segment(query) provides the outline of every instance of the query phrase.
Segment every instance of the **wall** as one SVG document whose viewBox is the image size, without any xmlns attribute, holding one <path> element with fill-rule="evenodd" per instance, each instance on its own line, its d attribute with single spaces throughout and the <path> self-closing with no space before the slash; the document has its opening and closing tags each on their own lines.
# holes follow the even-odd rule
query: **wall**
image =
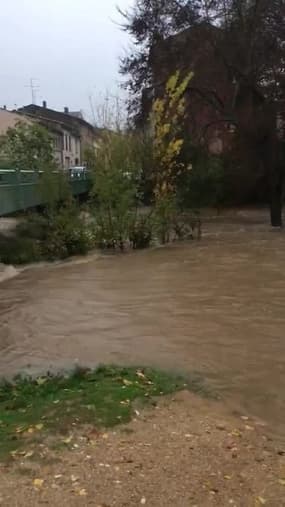
<svg viewBox="0 0 285 507">
<path fill-rule="evenodd" d="M 0 109 L 0 136 L 5 136 L 8 129 L 9 128 L 14 128 L 19 121 L 29 124 L 32 124 L 32 120 L 28 119 L 22 115 L 8 111 L 4 109 Z"/>
<path fill-rule="evenodd" d="M 63 130 L 62 134 L 63 136 L 63 152 L 62 150 L 63 168 L 67 169 L 72 166 L 81 165 L 81 146 L 80 137 L 75 136 L 66 130 Z"/>
</svg>

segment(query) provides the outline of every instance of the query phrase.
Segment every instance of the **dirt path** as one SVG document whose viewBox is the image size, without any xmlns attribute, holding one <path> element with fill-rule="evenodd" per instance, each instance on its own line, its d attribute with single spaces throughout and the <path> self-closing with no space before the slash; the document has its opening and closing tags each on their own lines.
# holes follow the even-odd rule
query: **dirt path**
<svg viewBox="0 0 285 507">
<path fill-rule="evenodd" d="M 285 507 L 285 450 L 267 436 L 267 428 L 259 421 L 229 414 L 221 403 L 207 401 L 187 392 L 162 401 L 159 406 L 143 413 L 138 413 L 136 419 L 129 425 L 99 436 L 94 429 L 87 428 L 75 434 L 70 443 L 72 451 L 62 450 L 48 451 L 45 445 L 40 446 L 41 457 L 29 456 L 17 458 L 12 466 L 1 468 L 0 487 L 1 505 L 12 507 L 45 505 L 56 506 L 134 507 L 144 505 L 152 507 L 176 507 L 213 506 L 254 507 L 262 505 L 273 507 Z"/>
</svg>

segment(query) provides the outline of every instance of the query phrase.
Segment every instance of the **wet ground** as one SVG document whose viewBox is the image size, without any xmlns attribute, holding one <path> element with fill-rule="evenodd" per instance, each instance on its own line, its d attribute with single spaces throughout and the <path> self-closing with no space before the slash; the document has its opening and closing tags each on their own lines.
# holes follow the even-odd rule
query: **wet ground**
<svg viewBox="0 0 285 507">
<path fill-rule="evenodd" d="M 267 213 L 239 211 L 207 221 L 204 226 L 204 236 L 201 242 L 176 243 L 167 247 L 130 254 L 90 258 L 65 264 L 27 269 L 16 278 L 3 282 L 0 286 L 0 375 L 7 375 L 28 367 L 30 371 L 67 366 L 76 362 L 95 365 L 102 362 L 151 364 L 188 372 L 197 371 L 206 377 L 227 403 L 267 420 L 276 431 L 285 437 L 285 307 L 285 233 L 269 230 Z"/>
</svg>

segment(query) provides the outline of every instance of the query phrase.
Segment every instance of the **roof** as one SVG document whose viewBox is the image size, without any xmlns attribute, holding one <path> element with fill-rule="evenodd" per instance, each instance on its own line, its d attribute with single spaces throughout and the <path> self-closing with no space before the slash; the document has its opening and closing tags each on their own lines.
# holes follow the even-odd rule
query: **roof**
<svg viewBox="0 0 285 507">
<path fill-rule="evenodd" d="M 59 123 L 67 128 L 72 129 L 77 128 L 81 126 L 93 131 L 95 135 L 97 129 L 81 117 L 77 114 L 71 113 L 71 114 L 50 109 L 46 107 L 42 107 L 34 104 L 30 104 L 18 109 L 17 112 L 33 116 L 42 119 L 44 119 Z"/>
</svg>

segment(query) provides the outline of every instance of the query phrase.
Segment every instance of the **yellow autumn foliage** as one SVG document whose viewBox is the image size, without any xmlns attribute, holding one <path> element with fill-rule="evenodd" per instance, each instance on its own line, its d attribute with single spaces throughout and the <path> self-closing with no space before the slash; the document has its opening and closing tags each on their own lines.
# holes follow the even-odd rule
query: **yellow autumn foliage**
<svg viewBox="0 0 285 507">
<path fill-rule="evenodd" d="M 153 147 L 156 172 L 155 177 L 155 194 L 158 199 L 160 195 L 164 196 L 169 193 L 175 193 L 175 181 L 178 173 L 181 173 L 181 165 L 178 161 L 184 142 L 181 136 L 181 127 L 185 114 L 186 101 L 185 100 L 185 93 L 193 74 L 189 73 L 186 77 L 182 78 L 178 70 L 176 73 L 171 76 L 166 83 L 164 96 L 155 100 L 152 109 L 152 120 L 154 136 L 154 140 Z"/>
</svg>

